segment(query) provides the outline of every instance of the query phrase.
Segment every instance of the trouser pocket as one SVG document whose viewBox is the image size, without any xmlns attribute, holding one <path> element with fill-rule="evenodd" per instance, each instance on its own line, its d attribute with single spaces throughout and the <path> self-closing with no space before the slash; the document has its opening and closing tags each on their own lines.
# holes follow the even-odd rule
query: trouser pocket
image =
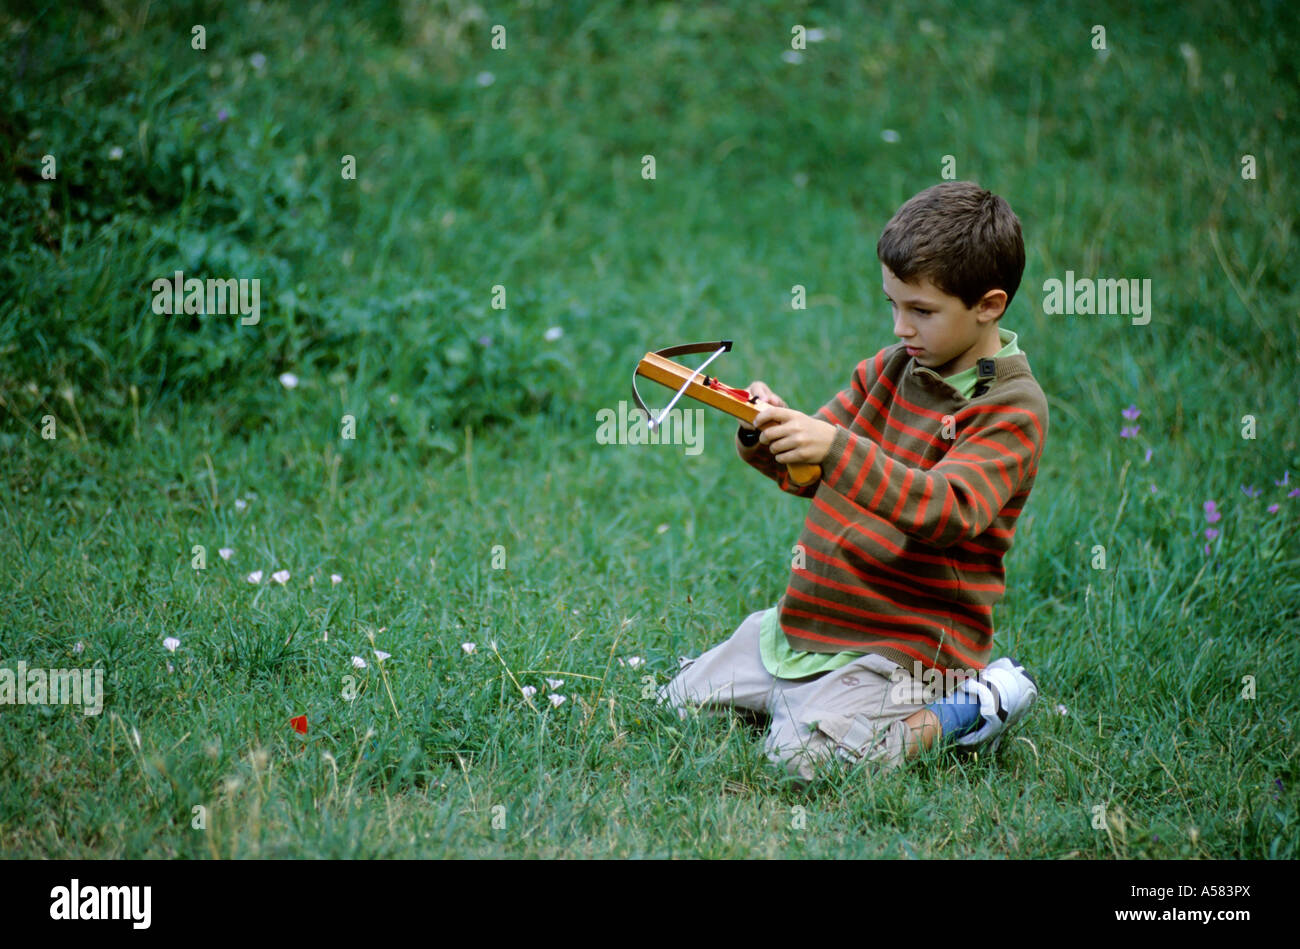
<svg viewBox="0 0 1300 949">
<path fill-rule="evenodd" d="M 829 740 L 833 755 L 849 762 L 866 761 L 875 763 L 885 768 L 892 768 L 903 761 L 910 730 L 902 719 L 886 720 L 868 718 L 862 715 L 846 716 L 832 713 L 817 718 L 816 729 Z"/>
</svg>

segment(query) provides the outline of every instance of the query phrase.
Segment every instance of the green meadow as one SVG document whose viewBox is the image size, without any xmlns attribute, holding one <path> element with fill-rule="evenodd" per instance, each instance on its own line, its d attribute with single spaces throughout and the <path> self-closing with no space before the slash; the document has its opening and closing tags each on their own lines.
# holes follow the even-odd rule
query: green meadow
<svg viewBox="0 0 1300 949">
<path fill-rule="evenodd" d="M 0 852 L 9 857 L 763 857 L 1295 858 L 1300 855 L 1297 739 L 1300 590 L 1296 249 L 1300 25 L 1284 3 L 1013 4 L 527 3 L 14 4 L 0 21 L 0 668 L 102 669 L 103 707 L 0 703 Z M 710 369 L 734 386 L 760 379 L 809 413 L 847 386 L 855 365 L 895 341 L 874 244 L 896 207 L 949 172 L 1002 194 L 1023 220 L 1026 276 L 1006 315 L 1050 403 L 1050 427 L 1036 485 L 1009 556 L 995 651 L 1022 660 L 1041 686 L 1038 704 L 994 756 L 932 753 L 882 777 L 839 768 L 808 789 L 785 781 L 763 756 L 761 726 L 731 715 L 679 719 L 652 702 L 652 689 L 782 594 L 807 501 L 782 493 L 735 456 L 731 419 L 708 411 L 697 454 L 680 445 L 606 444 L 596 417 L 630 399 L 631 372 L 647 349 L 729 337 L 736 346 Z M 1149 317 L 1046 312 L 1044 283 L 1068 278 L 1150 280 Z M 258 279 L 258 314 L 160 313 L 155 281 Z M 671 393 L 642 382 L 653 406 Z"/>
</svg>

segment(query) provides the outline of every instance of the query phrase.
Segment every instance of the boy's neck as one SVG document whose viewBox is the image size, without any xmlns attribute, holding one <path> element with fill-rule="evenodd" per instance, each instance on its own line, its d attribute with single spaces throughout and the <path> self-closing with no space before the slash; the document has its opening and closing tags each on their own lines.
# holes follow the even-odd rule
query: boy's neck
<svg viewBox="0 0 1300 949">
<path fill-rule="evenodd" d="M 943 378 L 948 378 L 976 365 L 978 359 L 995 357 L 1004 345 L 1001 341 L 997 324 L 994 324 L 989 331 L 969 350 L 944 367 L 936 367 L 935 372 Z"/>
</svg>

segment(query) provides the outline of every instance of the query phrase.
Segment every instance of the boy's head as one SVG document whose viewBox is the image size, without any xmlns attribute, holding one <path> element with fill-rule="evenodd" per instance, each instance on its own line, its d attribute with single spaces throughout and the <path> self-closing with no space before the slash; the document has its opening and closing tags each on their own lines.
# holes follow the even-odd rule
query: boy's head
<svg viewBox="0 0 1300 949">
<path fill-rule="evenodd" d="M 996 324 L 1017 290 L 1023 274 L 1025 258 L 1020 222 L 1005 200 L 970 182 L 944 182 L 918 193 L 899 208 L 882 233 L 877 247 L 887 296 L 895 307 L 895 333 L 910 346 L 917 361 L 948 376 L 972 365 L 980 356 L 993 355 L 999 348 Z"/>
</svg>

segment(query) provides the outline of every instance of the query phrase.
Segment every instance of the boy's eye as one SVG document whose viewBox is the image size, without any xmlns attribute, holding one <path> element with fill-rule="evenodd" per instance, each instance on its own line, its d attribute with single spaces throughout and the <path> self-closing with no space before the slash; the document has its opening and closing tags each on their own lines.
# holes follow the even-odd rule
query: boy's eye
<svg viewBox="0 0 1300 949">
<path fill-rule="evenodd" d="M 923 316 L 931 315 L 934 311 L 916 307 L 911 307 L 916 314 Z M 886 296 L 883 298 L 891 307 L 896 309 L 899 306 L 893 300 Z"/>
</svg>

